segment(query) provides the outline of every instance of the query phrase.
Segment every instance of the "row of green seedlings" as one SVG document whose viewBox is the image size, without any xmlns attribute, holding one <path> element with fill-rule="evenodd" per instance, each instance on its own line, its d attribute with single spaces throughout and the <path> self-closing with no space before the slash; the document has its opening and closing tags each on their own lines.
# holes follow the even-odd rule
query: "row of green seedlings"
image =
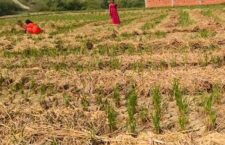
<svg viewBox="0 0 225 145">
<path fill-rule="evenodd" d="M 61 42 L 57 42 L 56 48 L 48 48 L 38 49 L 28 48 L 24 50 L 20 51 L 12 51 L 6 50 L 2 51 L 3 56 L 9 58 L 17 57 L 28 58 L 40 58 L 44 56 L 54 57 L 63 56 L 67 56 L 72 54 L 75 55 L 87 55 L 91 56 L 98 55 L 116 56 L 124 54 L 130 54 L 130 55 L 134 54 L 151 53 L 153 50 L 153 48 L 149 47 L 144 47 L 140 49 L 138 49 L 132 44 L 121 44 L 110 46 L 98 46 L 98 48 L 94 49 L 93 46 L 94 48 L 93 44 L 88 43 L 84 46 L 80 46 L 75 48 L 69 48 L 63 45 L 65 43 Z"/>
<path fill-rule="evenodd" d="M 126 66 L 123 66 L 122 62 L 117 58 L 113 57 L 108 61 L 102 61 L 99 59 L 94 59 L 89 63 L 85 64 L 81 64 L 78 62 L 74 62 L 67 64 L 66 62 L 52 63 L 48 64 L 48 63 L 43 64 L 42 67 L 44 69 L 50 69 L 52 68 L 58 71 L 63 70 L 75 69 L 75 70 L 79 72 L 88 71 L 98 70 L 107 69 L 113 70 L 118 69 L 133 70 L 138 72 L 142 72 L 146 69 L 157 70 L 164 70 L 169 68 L 170 67 L 172 68 L 180 66 L 187 66 L 185 65 L 189 63 L 187 61 L 182 63 L 178 63 L 175 57 L 172 61 L 168 63 L 168 62 L 162 60 L 158 62 L 154 62 L 150 61 L 147 62 L 139 61 L 132 63 Z M 212 64 L 213 66 L 217 67 L 221 67 L 225 64 L 225 60 L 223 56 L 213 56 L 209 57 L 209 54 L 205 53 L 202 59 L 199 59 L 199 65 L 203 67 L 205 67 Z M 18 64 L 9 64 L 1 66 L 3 68 L 11 69 L 16 68 L 24 68 L 29 67 L 28 62 L 30 62 L 26 59 L 24 59 Z"/>
<path fill-rule="evenodd" d="M 169 14 L 161 14 L 161 15 L 157 17 L 152 19 L 148 22 L 143 25 L 141 29 L 143 30 L 147 30 L 152 29 L 161 23 L 163 19 L 164 20 L 168 15 Z"/>
<path fill-rule="evenodd" d="M 185 130 L 189 121 L 189 116 L 188 103 L 184 95 L 184 93 L 180 86 L 179 82 L 176 78 L 173 83 L 173 85 L 172 92 L 173 92 L 172 96 L 175 100 L 178 107 L 179 112 L 178 123 L 181 130 Z M 208 116 L 208 121 L 207 126 L 209 130 L 214 129 L 215 129 L 216 125 L 216 117 L 217 119 L 216 113 L 213 109 L 213 107 L 215 100 L 219 100 L 219 96 L 221 96 L 221 90 L 219 87 L 215 86 L 212 91 L 211 95 L 209 97 L 205 97 L 205 99 L 203 103 L 204 105 L 205 112 Z M 161 133 L 162 131 L 161 124 L 160 124 L 162 116 L 162 96 L 160 92 L 160 88 L 159 87 L 155 87 L 152 91 L 152 95 L 153 103 L 152 101 L 153 106 L 152 119 L 153 126 L 156 133 Z M 129 130 L 132 134 L 136 134 L 137 132 L 136 128 L 137 128 L 135 115 L 137 112 L 136 107 L 137 109 L 137 105 L 138 97 L 134 87 L 127 95 L 126 98 L 127 98 L 128 126 Z M 116 118 L 118 114 L 112 106 L 113 105 L 109 105 L 107 111 L 108 116 L 109 126 L 111 130 L 112 131 L 116 130 L 117 126 L 117 123 Z M 119 89 L 115 89 L 114 92 L 114 100 L 117 107 L 121 106 L 120 105 L 120 96 Z M 141 117 L 144 121 L 147 117 L 148 119 L 148 114 L 147 110 L 143 110 L 141 113 Z"/>
</svg>

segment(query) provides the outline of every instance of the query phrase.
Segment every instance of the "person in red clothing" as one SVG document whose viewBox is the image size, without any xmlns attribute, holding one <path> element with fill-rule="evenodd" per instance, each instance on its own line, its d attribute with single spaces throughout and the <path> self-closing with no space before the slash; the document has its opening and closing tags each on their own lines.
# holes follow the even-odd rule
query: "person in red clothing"
<svg viewBox="0 0 225 145">
<path fill-rule="evenodd" d="M 25 30 L 27 33 L 34 34 L 39 34 L 43 32 L 43 31 L 38 25 L 34 23 L 30 20 L 29 19 L 25 21 L 26 25 L 25 26 Z"/>
<path fill-rule="evenodd" d="M 25 26 L 22 21 L 18 21 L 18 23 L 17 24 L 25 30 L 25 33 L 35 34 L 39 34 L 43 32 L 43 31 L 38 25 L 34 23 L 30 20 L 29 19 L 25 21 Z"/>
<path fill-rule="evenodd" d="M 120 25 L 121 22 L 120 19 L 117 8 L 117 5 L 114 0 L 110 0 L 109 10 L 112 21 L 113 24 L 116 25 Z"/>
</svg>

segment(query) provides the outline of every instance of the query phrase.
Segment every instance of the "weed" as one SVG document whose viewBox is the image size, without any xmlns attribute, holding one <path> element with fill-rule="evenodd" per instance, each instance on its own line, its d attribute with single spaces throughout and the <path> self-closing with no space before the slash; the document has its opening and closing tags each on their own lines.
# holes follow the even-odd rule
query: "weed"
<svg viewBox="0 0 225 145">
<path fill-rule="evenodd" d="M 153 124 L 156 133 L 160 133 L 161 131 L 160 123 L 161 117 L 161 100 L 162 98 L 159 87 L 155 87 L 152 92 L 154 111 L 153 115 L 152 113 Z"/>
<path fill-rule="evenodd" d="M 136 121 L 135 117 L 137 104 L 137 95 L 134 87 L 128 94 L 127 96 L 128 100 L 127 104 L 128 118 L 128 124 L 130 132 L 135 134 L 136 132 Z"/>
</svg>

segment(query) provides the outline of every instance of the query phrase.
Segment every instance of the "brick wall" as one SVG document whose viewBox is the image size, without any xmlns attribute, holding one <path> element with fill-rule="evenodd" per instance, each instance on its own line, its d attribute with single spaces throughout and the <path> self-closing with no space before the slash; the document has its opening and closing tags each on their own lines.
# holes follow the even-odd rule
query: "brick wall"
<svg viewBox="0 0 225 145">
<path fill-rule="evenodd" d="M 225 3 L 225 0 L 148 0 L 148 7 L 156 7 L 171 6 L 186 6 L 197 5 L 201 5 L 216 4 Z"/>
</svg>

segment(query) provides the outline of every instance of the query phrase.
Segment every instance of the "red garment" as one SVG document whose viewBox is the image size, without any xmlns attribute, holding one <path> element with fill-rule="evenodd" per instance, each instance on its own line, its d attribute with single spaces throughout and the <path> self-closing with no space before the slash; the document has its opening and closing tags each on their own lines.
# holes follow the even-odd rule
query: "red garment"
<svg viewBox="0 0 225 145">
<path fill-rule="evenodd" d="M 117 4 L 113 3 L 109 5 L 110 13 L 112 19 L 112 23 L 118 25 L 120 24 L 120 20 L 117 8 Z"/>
<path fill-rule="evenodd" d="M 34 23 L 29 23 L 31 24 L 27 24 L 26 27 L 26 32 L 33 34 L 39 34 L 43 31 L 42 30 L 38 25 Z"/>
</svg>

